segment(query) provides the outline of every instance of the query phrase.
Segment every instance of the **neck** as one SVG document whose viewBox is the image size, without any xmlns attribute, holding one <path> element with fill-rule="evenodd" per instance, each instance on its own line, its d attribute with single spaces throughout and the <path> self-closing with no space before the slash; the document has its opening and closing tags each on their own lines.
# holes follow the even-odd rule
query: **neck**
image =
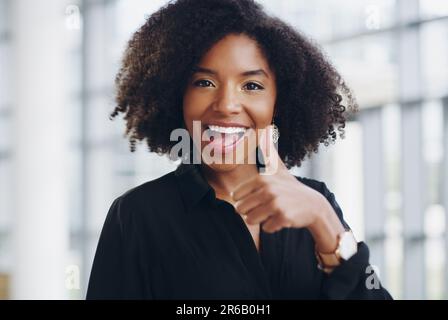
<svg viewBox="0 0 448 320">
<path fill-rule="evenodd" d="M 230 199 L 230 192 L 234 191 L 238 185 L 247 180 L 258 174 L 258 170 L 255 164 L 241 164 L 236 166 L 230 170 L 224 170 L 222 171 L 214 170 L 206 165 L 202 164 L 201 167 L 203 173 L 208 182 L 212 187 L 217 195 L 221 198 L 225 198 Z"/>
</svg>

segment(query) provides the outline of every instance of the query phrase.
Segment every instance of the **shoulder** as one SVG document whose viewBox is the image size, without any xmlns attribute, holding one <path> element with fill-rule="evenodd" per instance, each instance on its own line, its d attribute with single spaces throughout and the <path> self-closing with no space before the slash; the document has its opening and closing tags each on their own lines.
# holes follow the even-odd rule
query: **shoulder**
<svg viewBox="0 0 448 320">
<path fill-rule="evenodd" d="M 343 217 L 343 213 L 341 208 L 336 200 L 335 196 L 329 189 L 325 183 L 321 181 L 309 178 L 297 176 L 294 177 L 301 182 L 309 187 L 310 187 L 319 192 L 324 196 L 331 205 L 342 223 L 343 223 L 346 228 L 349 228 Z"/>
<path fill-rule="evenodd" d="M 310 187 L 326 196 L 330 192 L 325 183 L 321 181 L 305 177 L 299 176 L 294 176 L 295 178 L 301 182 L 309 187 Z"/>
<path fill-rule="evenodd" d="M 131 209 L 137 209 L 136 212 L 143 208 L 147 211 L 154 206 L 159 201 L 166 200 L 169 195 L 172 195 L 176 187 L 174 171 L 170 172 L 165 174 L 158 178 L 145 182 L 130 189 L 124 192 L 115 199 L 113 205 L 118 206 L 127 211 Z"/>
<path fill-rule="evenodd" d="M 309 178 L 297 176 L 294 177 L 302 183 L 315 190 L 319 192 L 331 203 L 333 207 L 337 207 L 337 209 L 340 209 L 335 199 L 335 195 L 331 192 L 325 183 L 325 182 Z"/>
<path fill-rule="evenodd" d="M 135 201 L 143 199 L 147 199 L 156 196 L 163 195 L 167 196 L 167 192 L 172 192 L 175 185 L 175 180 L 174 171 L 165 174 L 160 177 L 143 183 L 128 190 L 120 196 L 128 201 Z"/>
<path fill-rule="evenodd" d="M 158 178 L 145 182 L 126 191 L 114 199 L 109 211 L 107 220 L 116 221 L 120 226 L 122 232 L 128 233 L 132 230 L 140 229 L 151 225 L 155 225 L 154 221 L 158 219 L 168 218 L 165 212 L 173 206 L 179 206 L 175 196 L 177 189 L 174 171 L 166 174 Z"/>
</svg>

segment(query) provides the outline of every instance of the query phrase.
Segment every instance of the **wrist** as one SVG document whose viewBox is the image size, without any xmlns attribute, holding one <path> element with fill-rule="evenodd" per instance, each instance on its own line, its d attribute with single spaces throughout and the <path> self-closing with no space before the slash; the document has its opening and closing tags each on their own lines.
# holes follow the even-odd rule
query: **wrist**
<svg viewBox="0 0 448 320">
<path fill-rule="evenodd" d="M 326 273 L 330 273 L 338 266 L 344 261 L 348 260 L 357 253 L 358 244 L 351 230 L 348 230 L 338 235 L 338 243 L 337 248 L 334 252 L 330 253 L 322 253 L 317 250 L 315 250 L 316 257 L 318 262 L 318 267 Z"/>
<path fill-rule="evenodd" d="M 313 237 L 316 245 L 316 249 L 320 252 L 325 253 L 333 252 L 336 250 L 338 243 L 338 235 L 344 232 L 345 230 L 337 215 L 334 211 L 331 205 L 324 196 L 319 208 L 314 214 L 315 215 L 313 221 L 308 228 Z"/>
</svg>

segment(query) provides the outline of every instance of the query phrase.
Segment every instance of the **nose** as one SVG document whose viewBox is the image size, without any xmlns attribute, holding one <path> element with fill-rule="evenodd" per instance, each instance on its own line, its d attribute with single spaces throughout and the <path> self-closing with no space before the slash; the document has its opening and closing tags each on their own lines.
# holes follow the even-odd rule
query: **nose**
<svg viewBox="0 0 448 320">
<path fill-rule="evenodd" d="M 213 110 L 220 113 L 225 114 L 236 114 L 241 112 L 242 107 L 241 103 L 238 99 L 238 94 L 235 90 L 237 89 L 233 89 L 228 85 L 222 87 L 219 91 L 216 100 L 213 105 Z"/>
</svg>

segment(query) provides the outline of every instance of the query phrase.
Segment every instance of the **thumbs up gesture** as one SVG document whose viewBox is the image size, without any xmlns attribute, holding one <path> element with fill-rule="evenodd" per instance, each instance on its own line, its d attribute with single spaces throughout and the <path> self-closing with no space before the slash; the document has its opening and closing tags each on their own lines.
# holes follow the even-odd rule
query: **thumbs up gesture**
<svg viewBox="0 0 448 320">
<path fill-rule="evenodd" d="M 278 231 L 284 228 L 299 228 L 306 227 L 311 231 L 320 252 L 332 252 L 337 246 L 337 235 L 345 230 L 342 225 L 328 200 L 320 193 L 297 180 L 288 170 L 278 154 L 272 139 L 272 126 L 268 126 L 259 136 L 258 146 L 264 158 L 265 168 L 256 176 L 240 184 L 231 194 L 234 201 L 236 211 L 245 217 L 248 224 L 262 224 L 263 230 L 270 233 Z"/>
</svg>

